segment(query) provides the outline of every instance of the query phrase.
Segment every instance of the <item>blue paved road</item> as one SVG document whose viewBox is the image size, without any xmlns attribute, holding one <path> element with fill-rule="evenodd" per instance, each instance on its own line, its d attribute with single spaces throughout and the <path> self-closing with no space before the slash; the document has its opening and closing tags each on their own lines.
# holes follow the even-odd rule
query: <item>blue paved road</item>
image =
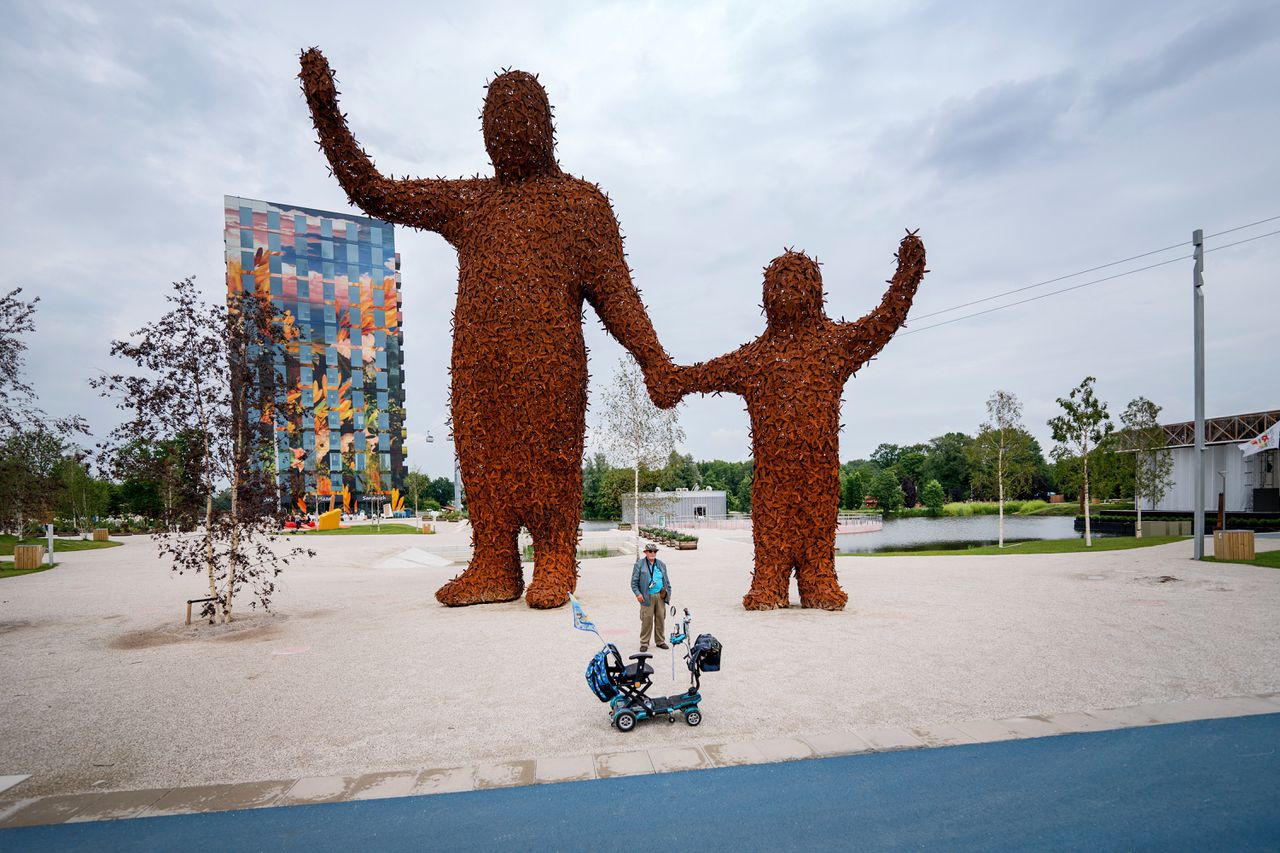
<svg viewBox="0 0 1280 853">
<path fill-rule="evenodd" d="M 648 850 L 657 853 L 838 848 L 979 850 L 1280 850 L 1280 714 L 1030 740 L 424 797 L 20 829 L 0 832 L 0 850 L 344 850 Z"/>
</svg>

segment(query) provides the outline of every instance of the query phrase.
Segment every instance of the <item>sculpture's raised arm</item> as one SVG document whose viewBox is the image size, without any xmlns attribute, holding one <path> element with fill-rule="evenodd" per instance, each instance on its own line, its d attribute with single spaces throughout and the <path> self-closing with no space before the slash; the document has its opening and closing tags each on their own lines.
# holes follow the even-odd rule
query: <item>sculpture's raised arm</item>
<svg viewBox="0 0 1280 853">
<path fill-rule="evenodd" d="M 840 324 L 842 348 L 856 361 L 854 369 L 874 357 L 888 342 L 905 321 L 918 287 L 927 271 L 924 245 L 915 232 L 910 232 L 901 240 L 897 255 L 897 269 L 878 307 L 857 321 Z"/>
<path fill-rule="evenodd" d="M 471 196 L 478 192 L 483 182 L 478 179 L 449 180 L 439 179 L 391 180 L 380 174 L 369 157 L 350 132 L 338 105 L 333 73 L 322 53 L 316 48 L 310 48 L 301 54 L 301 71 L 299 75 L 321 146 L 337 179 L 351 202 L 372 216 L 417 228 L 441 233 L 448 238 L 450 226 L 464 211 Z"/>
</svg>

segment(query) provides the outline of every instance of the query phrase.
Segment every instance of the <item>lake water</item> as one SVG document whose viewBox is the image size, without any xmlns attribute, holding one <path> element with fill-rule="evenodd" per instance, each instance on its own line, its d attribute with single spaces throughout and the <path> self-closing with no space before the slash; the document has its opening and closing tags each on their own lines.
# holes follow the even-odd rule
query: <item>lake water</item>
<svg viewBox="0 0 1280 853">
<path fill-rule="evenodd" d="M 938 550 L 996 544 L 998 540 L 998 516 L 984 516 L 888 519 L 880 532 L 837 535 L 836 547 L 838 552 L 872 552 L 888 550 Z M 1005 516 L 1005 542 L 1016 541 L 1082 538 L 1075 530 L 1073 517 L 1027 517 Z"/>
</svg>

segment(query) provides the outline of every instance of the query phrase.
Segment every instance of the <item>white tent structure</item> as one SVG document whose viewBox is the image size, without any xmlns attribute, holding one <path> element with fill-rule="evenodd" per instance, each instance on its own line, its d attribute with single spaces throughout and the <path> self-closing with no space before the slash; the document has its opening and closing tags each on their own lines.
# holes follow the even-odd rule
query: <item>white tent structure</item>
<svg viewBox="0 0 1280 853">
<path fill-rule="evenodd" d="M 1270 447 L 1245 455 L 1240 446 L 1257 439 L 1280 424 L 1280 409 L 1262 412 L 1209 419 L 1205 421 L 1205 511 L 1216 512 L 1219 491 L 1223 493 L 1226 512 L 1280 512 L 1280 451 L 1272 440 Z M 1155 510 L 1189 512 L 1194 510 L 1194 476 L 1195 470 L 1194 421 L 1163 425 L 1167 445 L 1173 455 L 1172 485 Z"/>
</svg>

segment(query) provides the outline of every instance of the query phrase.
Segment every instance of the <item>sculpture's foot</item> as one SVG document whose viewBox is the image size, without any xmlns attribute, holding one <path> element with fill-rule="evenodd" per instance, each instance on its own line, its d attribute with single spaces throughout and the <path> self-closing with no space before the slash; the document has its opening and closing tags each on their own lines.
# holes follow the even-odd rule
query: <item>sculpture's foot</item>
<svg viewBox="0 0 1280 853">
<path fill-rule="evenodd" d="M 743 599 L 743 609 L 759 611 L 788 608 L 790 604 L 788 595 L 780 595 L 762 590 L 752 589 Z"/>
<path fill-rule="evenodd" d="M 574 578 L 569 578 L 567 582 L 554 580 L 550 581 L 540 577 L 534 579 L 525 595 L 526 604 L 531 608 L 540 609 L 550 609 L 560 607 L 569 602 L 569 595 L 573 590 L 576 584 Z"/>
<path fill-rule="evenodd" d="M 469 568 L 462 574 L 447 583 L 435 592 L 438 602 L 451 607 L 512 601 L 520 597 L 524 586 L 522 575 L 517 572 L 505 573 L 486 572 Z"/>
<path fill-rule="evenodd" d="M 801 594 L 801 607 L 806 608 L 822 609 L 832 611 L 844 610 L 849 596 L 837 586 L 833 589 L 824 589 Z"/>
</svg>

